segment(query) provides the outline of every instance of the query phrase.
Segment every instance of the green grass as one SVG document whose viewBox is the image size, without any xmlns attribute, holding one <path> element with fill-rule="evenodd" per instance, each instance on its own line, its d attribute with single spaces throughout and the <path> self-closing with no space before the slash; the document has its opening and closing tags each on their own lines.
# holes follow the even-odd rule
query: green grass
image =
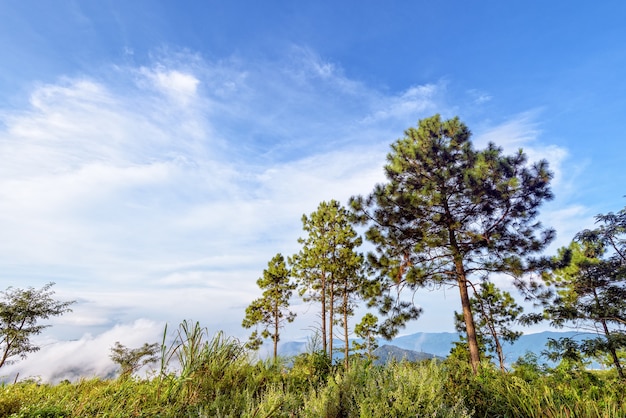
<svg viewBox="0 0 626 418">
<path fill-rule="evenodd" d="M 210 339 L 198 324 L 185 323 L 178 331 L 174 343 L 162 350 L 163 360 L 159 371 L 151 379 L 125 378 L 110 380 L 92 379 L 54 385 L 25 382 L 0 386 L 0 417 L 315 417 L 365 417 L 626 417 L 626 386 L 612 372 L 592 373 L 573 368 L 542 369 L 532 362 L 521 362 L 508 374 L 487 363 L 483 364 L 478 375 L 472 374 L 468 365 L 457 361 L 411 363 L 401 362 L 378 367 L 363 359 L 354 359 L 347 370 L 341 365 L 332 365 L 322 353 L 306 353 L 288 361 L 252 361 L 238 341 L 229 339 L 220 334 Z M 179 365 L 170 371 L 170 360 Z"/>
<path fill-rule="evenodd" d="M 374 366 L 364 361 L 355 360 L 348 371 L 339 366 L 322 369 L 306 368 L 302 361 L 290 369 L 266 362 L 254 363 L 242 360 L 217 367 L 199 368 L 194 375 L 182 380 L 179 375 L 159 376 L 151 379 L 85 380 L 72 384 L 43 385 L 35 383 L 19 383 L 0 387 L 0 416 L 7 417 L 334 417 L 599 417 L 626 417 L 625 390 L 623 383 L 608 375 L 562 375 L 547 372 L 529 381 L 513 373 L 503 373 L 487 364 L 476 377 L 462 364 L 428 362 L 415 364 L 401 362 L 382 366 Z"/>
</svg>

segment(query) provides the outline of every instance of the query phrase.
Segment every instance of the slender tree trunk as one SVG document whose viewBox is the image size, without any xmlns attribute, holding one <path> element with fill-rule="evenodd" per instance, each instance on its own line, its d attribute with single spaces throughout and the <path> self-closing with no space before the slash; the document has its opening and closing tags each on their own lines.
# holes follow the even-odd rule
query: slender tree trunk
<svg viewBox="0 0 626 418">
<path fill-rule="evenodd" d="M 466 326 L 467 339 L 470 357 L 470 362 L 473 372 L 477 373 L 480 360 L 480 356 L 475 327 L 468 290 L 468 284 L 463 263 L 455 236 L 454 231 L 450 230 L 450 241 L 452 245 L 456 274 L 460 293 L 464 321 Z"/>
<path fill-rule="evenodd" d="M 613 343 L 610 336 L 610 332 L 606 320 L 602 318 L 601 322 L 605 336 L 606 337 L 610 353 L 614 364 L 618 373 L 620 379 L 625 379 L 624 373 L 622 368 Z M 598 310 L 598 314 L 602 312 L 600 303 L 596 288 L 592 285 L 596 309 Z"/>
<path fill-rule="evenodd" d="M 616 351 L 614 345 L 611 340 L 609 330 L 607 325 L 606 320 L 602 319 L 601 321 L 608 344 L 610 353 L 614 364 L 617 370 L 620 379 L 625 379 L 624 373 Z"/>
<path fill-rule="evenodd" d="M 344 336 L 345 340 L 344 353 L 344 359 L 345 369 L 348 370 L 349 368 L 349 340 L 348 317 L 348 294 L 347 289 L 344 289 L 343 300 L 343 316 Z"/>
<path fill-rule="evenodd" d="M 2 367 L 5 363 L 8 357 L 9 353 L 10 349 L 11 351 L 12 346 L 11 342 L 7 340 L 7 342 L 3 352 L 2 357 L 0 360 L 0 367 Z"/>
<path fill-rule="evenodd" d="M 471 305 L 468 290 L 468 283 L 463 263 L 462 255 L 456 238 L 454 229 L 452 227 L 454 220 L 446 202 L 444 201 L 445 212 L 448 223 L 449 240 L 452 252 L 455 268 L 456 277 L 459 288 L 463 314 L 464 320 L 466 327 L 467 339 L 470 357 L 470 363 L 473 371 L 476 375 L 480 362 L 480 357 L 474 321 L 471 309 Z"/>
<path fill-rule="evenodd" d="M 274 321 L 275 329 L 273 339 L 274 344 L 273 357 L 275 362 L 277 358 L 277 346 L 279 334 L 279 324 L 280 316 L 279 318 L 280 313 L 279 310 L 278 301 L 275 301 L 274 308 Z"/>
<path fill-rule="evenodd" d="M 332 275 L 329 284 L 329 355 L 332 361 L 333 355 L 333 341 L 334 335 L 333 331 L 334 325 L 334 314 L 335 316 L 334 309 L 335 301 L 334 294 L 335 290 L 334 289 L 334 278 Z"/>
<path fill-rule="evenodd" d="M 326 281 L 325 272 L 322 272 L 321 277 L 321 324 L 322 344 L 324 352 L 328 354 L 327 336 L 326 321 Z"/>
<path fill-rule="evenodd" d="M 496 332 L 495 334 L 495 330 L 492 330 L 492 336 L 494 340 L 495 344 L 496 352 L 498 356 L 500 367 L 502 371 L 506 371 L 505 367 L 503 350 L 498 337 Z"/>
<path fill-rule="evenodd" d="M 477 340 L 474 321 L 473 319 L 467 285 L 467 281 L 461 264 L 461 269 L 457 264 L 457 274 L 460 274 L 458 278 L 458 282 L 464 319 L 466 327 L 467 339 L 470 357 L 470 362 L 473 372 L 477 373 L 480 360 L 479 350 Z"/>
<path fill-rule="evenodd" d="M 489 332 L 494 341 L 496 353 L 498 357 L 500 367 L 503 372 L 506 371 L 504 363 L 504 356 L 501 344 L 498 335 L 497 331 L 494 325 L 493 317 L 491 315 L 487 315 L 482 300 L 479 298 L 478 300 L 480 305 L 481 313 L 487 322 L 487 325 L 489 329 Z"/>
</svg>

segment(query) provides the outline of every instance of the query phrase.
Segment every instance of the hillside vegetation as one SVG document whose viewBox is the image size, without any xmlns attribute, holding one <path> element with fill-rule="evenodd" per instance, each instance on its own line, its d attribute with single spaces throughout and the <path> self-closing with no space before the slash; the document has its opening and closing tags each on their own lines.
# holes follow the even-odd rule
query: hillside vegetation
<svg viewBox="0 0 626 418">
<path fill-rule="evenodd" d="M 123 375 L 113 380 L 92 379 L 51 385 L 30 381 L 1 386 L 0 391 L 0 416 L 7 417 L 370 417 L 485 417 L 617 417 L 626 416 L 625 388 L 614 371 L 595 373 L 585 371 L 581 364 L 565 360 L 553 369 L 539 365 L 536 358 L 530 355 L 517 361 L 510 372 L 503 372 L 490 363 L 482 363 L 476 375 L 466 360 L 399 362 L 378 365 L 357 356 L 351 358 L 350 368 L 346 370 L 343 363 L 333 365 L 322 350 L 303 353 L 287 361 L 281 358 L 276 361 L 253 361 L 242 343 L 219 335 L 199 345 L 188 338 L 172 352 L 163 346 L 160 371 L 145 379 Z M 169 361 L 177 358 L 176 371 L 169 371 Z"/>
</svg>

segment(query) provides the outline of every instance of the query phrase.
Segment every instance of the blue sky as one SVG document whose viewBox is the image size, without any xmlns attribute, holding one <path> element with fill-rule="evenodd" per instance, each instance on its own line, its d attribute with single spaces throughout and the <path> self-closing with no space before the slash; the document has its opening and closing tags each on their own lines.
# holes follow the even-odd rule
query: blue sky
<svg viewBox="0 0 626 418">
<path fill-rule="evenodd" d="M 147 1 L 55 2 L 7 1 L 0 3 L 0 218 L 0 288 L 38 286 L 54 280 L 58 298 L 77 299 L 74 312 L 54 321 L 43 337 L 43 350 L 3 372 L 52 376 L 51 359 L 70 357 L 95 374 L 108 369 L 108 349 L 117 340 L 130 346 L 159 340 L 164 324 L 191 318 L 214 330 L 245 339 L 240 323 L 248 303 L 260 294 L 254 283 L 274 253 L 296 253 L 302 214 L 312 212 L 321 200 L 337 199 L 345 203 L 351 195 L 368 193 L 383 178 L 382 166 L 390 144 L 420 119 L 439 112 L 445 117 L 459 116 L 472 130 L 477 148 L 491 140 L 510 153 L 522 146 L 532 159 L 547 158 L 555 175 L 553 201 L 543 207 L 541 221 L 557 229 L 558 238 L 549 251 L 568 243 L 577 231 L 593 225 L 593 216 L 626 206 L 623 122 L 626 97 L 626 28 L 622 23 L 626 5 L 616 0 L 595 4 L 579 2 L 424 1 L 366 2 L 211 1 L 167 2 Z M 426 313 L 405 331 L 453 331 L 452 311 L 457 308 L 456 288 L 440 292 L 421 292 L 415 297 Z M 313 309 L 297 303 L 301 319 L 285 330 L 285 339 L 308 336 Z"/>
</svg>

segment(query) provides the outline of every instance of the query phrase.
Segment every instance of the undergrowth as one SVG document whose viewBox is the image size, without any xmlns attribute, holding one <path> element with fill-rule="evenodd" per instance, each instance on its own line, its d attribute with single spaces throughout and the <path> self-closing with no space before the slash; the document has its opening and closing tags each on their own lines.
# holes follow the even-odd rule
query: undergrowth
<svg viewBox="0 0 626 418">
<path fill-rule="evenodd" d="M 163 347 L 161 369 L 149 379 L 127 378 L 113 380 L 91 379 L 53 385 L 34 382 L 22 382 L 0 386 L 0 417 L 255 417 L 362 417 L 366 418 L 399 417 L 626 417 L 626 385 L 610 372 L 594 373 L 573 368 L 540 368 L 536 363 L 519 361 L 510 372 L 504 372 L 487 363 L 483 364 L 478 373 L 474 375 L 466 363 L 455 361 L 410 363 L 396 361 L 380 367 L 364 359 L 353 358 L 347 370 L 343 365 L 333 365 L 323 353 L 314 352 L 302 354 L 292 359 L 280 359 L 276 361 L 252 361 L 241 344 L 220 334 L 210 339 L 198 324 L 185 323 L 171 345 Z"/>
</svg>

